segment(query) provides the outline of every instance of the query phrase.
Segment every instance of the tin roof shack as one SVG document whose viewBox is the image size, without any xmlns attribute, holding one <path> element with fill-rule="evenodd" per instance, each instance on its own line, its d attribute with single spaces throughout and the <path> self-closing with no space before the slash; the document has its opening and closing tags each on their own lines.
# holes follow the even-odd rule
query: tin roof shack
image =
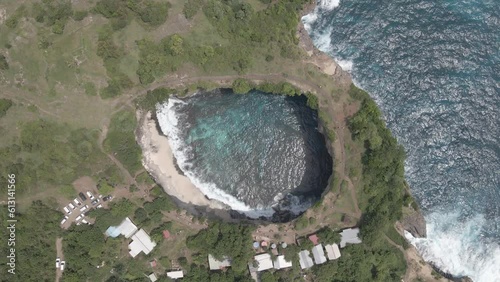
<svg viewBox="0 0 500 282">
<path fill-rule="evenodd" d="M 325 247 L 327 254 L 329 260 L 334 260 L 340 258 L 341 254 L 339 248 L 337 244 L 333 244 L 329 245 L 325 245 Z"/>
<path fill-rule="evenodd" d="M 265 254 L 260 254 L 253 257 L 258 264 L 257 270 L 258 272 L 266 270 L 273 268 L 273 263 L 271 257 L 272 256 L 268 253 L 263 253 Z"/>
<path fill-rule="evenodd" d="M 178 279 L 183 278 L 183 271 L 181 270 L 177 270 L 179 271 L 171 271 L 166 273 L 167 276 L 172 279 Z"/>
<path fill-rule="evenodd" d="M 278 270 L 280 269 L 292 267 L 292 262 L 289 262 L 285 260 L 285 256 L 283 255 L 279 255 L 274 262 L 274 268 Z"/>
<path fill-rule="evenodd" d="M 127 217 L 117 226 L 111 226 L 107 229 L 105 233 L 107 236 L 115 238 L 122 234 L 126 239 L 130 238 L 138 229 L 137 226 L 131 221 L 129 217 Z"/>
<path fill-rule="evenodd" d="M 210 254 L 209 253 L 208 258 L 209 266 L 210 270 L 220 270 L 231 266 L 231 261 L 229 257 L 225 256 L 222 261 L 218 260 L 215 258 Z"/>
<path fill-rule="evenodd" d="M 302 269 L 306 269 L 311 267 L 315 264 L 314 263 L 310 256 L 310 252 L 308 250 L 304 250 L 300 252 L 299 253 L 299 261 L 301 268 Z"/>
<path fill-rule="evenodd" d="M 346 229 L 341 232 L 341 238 L 340 247 L 343 248 L 347 245 L 345 244 L 358 244 L 362 242 L 360 238 L 358 236 L 359 232 L 359 228 L 348 228 L 350 229 Z"/>
<path fill-rule="evenodd" d="M 318 264 L 322 264 L 326 262 L 327 260 L 325 256 L 322 244 L 318 244 L 312 248 L 312 251 L 315 263 Z"/>
<path fill-rule="evenodd" d="M 152 241 L 148 234 L 142 229 L 141 229 L 133 235 L 132 238 L 133 241 L 129 244 L 129 252 L 132 257 L 136 257 L 140 252 L 142 252 L 147 255 L 151 252 L 156 245 L 156 243 Z"/>
</svg>

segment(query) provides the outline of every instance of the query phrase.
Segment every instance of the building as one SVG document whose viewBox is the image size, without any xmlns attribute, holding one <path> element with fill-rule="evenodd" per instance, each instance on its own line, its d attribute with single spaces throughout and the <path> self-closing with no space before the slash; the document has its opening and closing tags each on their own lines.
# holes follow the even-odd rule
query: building
<svg viewBox="0 0 500 282">
<path fill-rule="evenodd" d="M 329 260 L 334 260 L 340 258 L 341 255 L 340 252 L 339 248 L 337 244 L 333 244 L 329 245 L 325 245 L 326 253 L 327 251 L 327 256 Z"/>
<path fill-rule="evenodd" d="M 312 253 L 316 264 L 322 264 L 326 262 L 327 260 L 325 256 L 325 255 L 322 244 L 318 244 L 312 248 Z"/>
<path fill-rule="evenodd" d="M 156 243 L 152 241 L 148 234 L 142 229 L 141 229 L 135 233 L 132 237 L 132 241 L 129 245 L 129 252 L 132 257 L 136 257 L 140 252 L 142 252 L 147 255 L 151 252 L 156 245 Z"/>
<path fill-rule="evenodd" d="M 254 260 L 258 263 L 257 269 L 257 273 L 258 272 L 266 270 L 273 268 L 273 263 L 271 257 L 272 256 L 268 253 L 263 253 L 265 254 L 261 254 L 254 256 Z"/>
<path fill-rule="evenodd" d="M 310 253 L 308 250 L 304 250 L 300 252 L 299 253 L 299 261 L 301 268 L 302 269 L 306 269 L 312 267 L 314 264 L 313 260 L 310 257 Z"/>
<path fill-rule="evenodd" d="M 179 271 L 173 271 L 167 272 L 167 276 L 172 279 L 178 279 L 183 278 L 183 271 L 181 270 L 177 270 Z"/>
<path fill-rule="evenodd" d="M 120 235 L 122 235 L 126 238 L 130 238 L 138 229 L 136 225 L 127 217 L 117 226 L 111 226 L 106 230 L 105 234 L 110 237 L 116 238 Z"/>
<path fill-rule="evenodd" d="M 319 238 L 318 238 L 316 234 L 313 234 L 308 237 L 311 242 L 315 245 L 319 244 L 318 243 Z"/>
<path fill-rule="evenodd" d="M 362 242 L 358 236 L 359 232 L 359 228 L 348 228 L 350 229 L 346 229 L 341 232 L 341 238 L 340 247 L 343 248 L 347 245 L 345 244 L 358 244 Z"/>
<path fill-rule="evenodd" d="M 285 268 L 292 267 L 292 262 L 289 262 L 285 260 L 285 256 L 283 255 L 279 255 L 274 262 L 274 268 L 278 270 L 281 269 Z"/>
<path fill-rule="evenodd" d="M 224 256 L 222 261 L 216 259 L 210 254 L 209 253 L 208 258 L 209 266 L 210 270 L 220 270 L 224 268 L 232 266 L 231 265 L 231 261 L 229 257 L 225 256 Z"/>
<path fill-rule="evenodd" d="M 158 280 L 155 274 L 153 273 L 151 274 L 147 277 L 151 280 L 150 281 L 154 282 Z"/>
</svg>

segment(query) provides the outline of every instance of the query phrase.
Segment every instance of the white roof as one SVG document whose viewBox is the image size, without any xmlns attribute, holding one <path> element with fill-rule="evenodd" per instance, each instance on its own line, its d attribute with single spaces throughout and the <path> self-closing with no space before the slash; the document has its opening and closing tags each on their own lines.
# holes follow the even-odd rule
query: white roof
<svg viewBox="0 0 500 282">
<path fill-rule="evenodd" d="M 210 270 L 219 270 L 223 268 L 231 266 L 231 260 L 226 256 L 223 257 L 223 261 L 220 261 L 216 259 L 210 254 L 209 253 L 208 258 Z"/>
<path fill-rule="evenodd" d="M 265 254 L 260 254 L 255 256 L 254 259 L 258 262 L 258 266 L 257 271 L 262 271 L 273 268 L 273 263 L 271 257 L 272 256 L 268 253 L 263 253 Z"/>
<path fill-rule="evenodd" d="M 157 281 L 157 278 L 155 274 L 153 273 L 149 275 L 148 278 L 153 282 Z"/>
<path fill-rule="evenodd" d="M 325 245 L 325 247 L 327 254 L 329 260 L 333 260 L 337 259 L 341 256 L 339 248 L 337 244 L 333 244 L 329 245 Z"/>
<path fill-rule="evenodd" d="M 292 267 L 292 262 L 289 262 L 285 260 L 285 256 L 283 255 L 279 255 L 274 262 L 274 268 L 279 270 L 280 269 L 291 267 Z"/>
<path fill-rule="evenodd" d="M 145 253 L 146 255 L 149 254 L 156 245 L 156 243 L 152 241 L 148 234 L 142 229 L 141 229 L 133 235 L 132 238 L 133 241 L 129 244 L 130 254 L 133 257 L 137 256 L 141 251 Z"/>
<path fill-rule="evenodd" d="M 310 253 L 308 250 L 304 250 L 300 252 L 299 253 L 299 262 L 302 270 L 303 269 L 304 269 L 312 267 L 314 264 L 313 260 L 310 257 Z"/>
<path fill-rule="evenodd" d="M 167 276 L 170 278 L 174 279 L 183 278 L 183 271 L 181 270 L 177 271 L 175 271 L 167 272 Z"/>
<path fill-rule="evenodd" d="M 136 225 L 131 221 L 129 217 L 126 217 L 120 224 L 117 228 L 121 235 L 125 236 L 125 238 L 130 238 L 138 229 Z"/>
<path fill-rule="evenodd" d="M 341 232 L 341 240 L 340 247 L 343 248 L 345 247 L 347 243 L 352 244 L 358 244 L 362 242 L 359 238 L 358 236 L 359 232 L 359 228 L 348 228 L 350 229 L 346 229 Z"/>
<path fill-rule="evenodd" d="M 312 248 L 312 251 L 315 263 L 317 264 L 321 264 L 327 261 L 327 259 L 326 259 L 322 244 L 318 244 Z"/>
</svg>

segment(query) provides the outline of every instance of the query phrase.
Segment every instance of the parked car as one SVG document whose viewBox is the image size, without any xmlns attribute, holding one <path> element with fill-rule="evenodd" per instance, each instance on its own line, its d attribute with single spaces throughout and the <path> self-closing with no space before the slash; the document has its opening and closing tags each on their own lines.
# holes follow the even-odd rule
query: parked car
<svg viewBox="0 0 500 282">
<path fill-rule="evenodd" d="M 60 259 L 58 256 L 56 259 L 56 268 L 60 268 Z"/>
<path fill-rule="evenodd" d="M 72 210 L 76 209 L 75 208 L 75 206 L 71 203 L 68 204 L 68 205 L 71 209 Z"/>
<path fill-rule="evenodd" d="M 102 198 L 103 201 L 107 201 L 112 199 L 112 197 L 113 196 L 109 195 Z"/>
<path fill-rule="evenodd" d="M 68 214 L 72 213 L 71 212 L 66 206 L 62 209 Z"/>
<path fill-rule="evenodd" d="M 100 204 L 96 207 L 98 208 L 102 208 L 102 205 Z"/>
<path fill-rule="evenodd" d="M 80 206 L 82 203 L 76 198 L 72 201 L 76 204 L 74 205 Z"/>
<path fill-rule="evenodd" d="M 61 222 L 60 224 L 63 225 L 67 220 L 65 217 Z"/>
<path fill-rule="evenodd" d="M 95 204 L 99 203 L 99 200 L 97 199 L 94 200 L 90 203 L 93 205 L 97 205 Z"/>
<path fill-rule="evenodd" d="M 60 266 L 61 271 L 64 271 L 65 266 L 66 262 L 65 261 L 61 261 Z"/>
<path fill-rule="evenodd" d="M 83 218 L 83 215 L 78 215 L 75 220 L 76 221 L 78 221 Z"/>
<path fill-rule="evenodd" d="M 82 201 L 85 201 L 87 199 L 83 192 L 80 192 L 79 195 Z"/>
<path fill-rule="evenodd" d="M 84 212 L 88 207 L 88 205 L 84 205 L 86 206 L 82 206 L 80 209 L 81 212 Z"/>
<path fill-rule="evenodd" d="M 89 224 L 88 221 L 87 221 L 84 219 L 83 218 L 81 222 L 85 224 Z"/>
<path fill-rule="evenodd" d="M 92 200 L 96 199 L 95 198 L 91 192 L 89 191 L 86 192 L 86 193 L 88 197 Z"/>
</svg>

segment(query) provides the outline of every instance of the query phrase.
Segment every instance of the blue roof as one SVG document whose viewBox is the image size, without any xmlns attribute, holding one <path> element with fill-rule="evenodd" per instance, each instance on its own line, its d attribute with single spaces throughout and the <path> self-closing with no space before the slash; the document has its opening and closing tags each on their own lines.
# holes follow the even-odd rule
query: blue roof
<svg viewBox="0 0 500 282">
<path fill-rule="evenodd" d="M 121 233 L 120 234 L 120 229 L 119 229 L 115 226 L 111 226 L 106 230 L 105 234 L 110 237 L 114 238 L 118 237 Z"/>
</svg>

